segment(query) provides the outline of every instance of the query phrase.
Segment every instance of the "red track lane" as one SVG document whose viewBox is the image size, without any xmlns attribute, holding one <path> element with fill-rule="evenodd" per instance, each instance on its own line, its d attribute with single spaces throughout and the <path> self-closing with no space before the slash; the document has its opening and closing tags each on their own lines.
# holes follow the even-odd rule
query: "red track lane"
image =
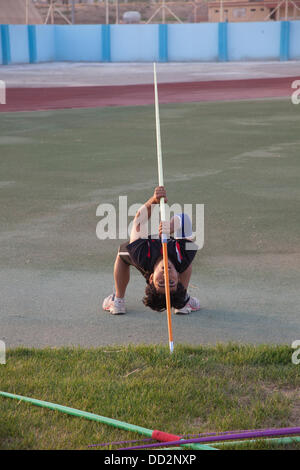
<svg viewBox="0 0 300 470">
<path fill-rule="evenodd" d="M 148 84 L 137 85 L 103 86 L 63 87 L 41 88 L 7 88 L 6 105 L 0 105 L 0 112 L 48 110 L 52 109 L 105 107 L 106 106 L 134 106 L 154 104 L 154 96 L 153 85 Z M 282 77 L 278 78 L 271 78 L 193 82 L 175 83 L 165 83 L 159 84 L 159 97 L 160 103 L 172 103 L 234 100 L 264 98 L 287 97 L 294 91 L 291 87 L 292 82 L 300 77 Z"/>
</svg>

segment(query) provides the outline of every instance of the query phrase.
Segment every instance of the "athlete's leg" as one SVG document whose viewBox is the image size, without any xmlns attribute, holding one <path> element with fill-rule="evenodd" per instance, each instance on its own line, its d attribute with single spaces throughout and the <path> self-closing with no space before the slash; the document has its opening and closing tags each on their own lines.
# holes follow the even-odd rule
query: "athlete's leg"
<svg viewBox="0 0 300 470">
<path fill-rule="evenodd" d="M 129 282 L 130 278 L 130 265 L 125 262 L 121 258 L 118 253 L 114 266 L 114 272 L 115 290 L 115 294 L 117 298 L 124 298 L 127 286 Z"/>
<path fill-rule="evenodd" d="M 182 283 L 186 290 L 188 289 L 188 287 L 190 280 L 192 272 L 192 265 L 190 264 L 188 268 L 182 273 L 179 274 L 179 281 Z"/>
</svg>

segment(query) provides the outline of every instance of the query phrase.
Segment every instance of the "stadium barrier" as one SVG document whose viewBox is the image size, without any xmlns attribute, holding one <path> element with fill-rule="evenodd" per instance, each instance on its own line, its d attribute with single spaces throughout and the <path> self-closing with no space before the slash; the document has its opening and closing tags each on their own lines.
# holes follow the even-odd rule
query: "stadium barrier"
<svg viewBox="0 0 300 470">
<path fill-rule="evenodd" d="M 242 61 L 293 60 L 300 59 L 300 21 L 270 21 L 266 22 L 169 24 L 119 25 L 0 25 L 0 65 L 58 61 L 85 62 L 139 62 L 222 61 Z"/>
</svg>

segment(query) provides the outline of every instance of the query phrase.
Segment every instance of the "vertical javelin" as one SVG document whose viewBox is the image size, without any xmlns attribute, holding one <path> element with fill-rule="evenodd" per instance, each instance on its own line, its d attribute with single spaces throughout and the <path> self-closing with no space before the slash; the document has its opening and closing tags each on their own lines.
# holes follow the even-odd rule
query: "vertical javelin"
<svg viewBox="0 0 300 470">
<path fill-rule="evenodd" d="M 166 234 L 162 234 L 163 260 L 164 266 L 165 289 L 167 312 L 168 326 L 169 342 L 170 352 L 172 353 L 174 348 L 172 328 L 171 310 L 170 291 L 169 281 L 168 260 L 168 256 L 167 245 L 168 239 Z M 160 126 L 159 107 L 157 87 L 156 65 L 154 62 L 154 81 L 155 103 L 156 132 L 157 148 L 158 170 L 158 174 L 159 186 L 164 186 L 163 169 L 162 161 L 161 142 Z M 161 221 L 166 222 L 165 203 L 164 198 L 160 198 L 160 203 Z"/>
</svg>

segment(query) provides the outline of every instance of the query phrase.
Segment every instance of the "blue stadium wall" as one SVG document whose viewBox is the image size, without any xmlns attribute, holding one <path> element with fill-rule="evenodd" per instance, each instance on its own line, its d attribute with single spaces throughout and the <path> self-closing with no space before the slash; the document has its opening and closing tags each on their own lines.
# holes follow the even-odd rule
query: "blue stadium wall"
<svg viewBox="0 0 300 470">
<path fill-rule="evenodd" d="M 0 25 L 0 64 L 35 63 L 57 61 L 115 62 L 131 62 L 214 61 L 245 61 L 290 60 L 300 59 L 300 21 L 292 21 L 270 22 L 176 24 L 120 25 Z"/>
</svg>

